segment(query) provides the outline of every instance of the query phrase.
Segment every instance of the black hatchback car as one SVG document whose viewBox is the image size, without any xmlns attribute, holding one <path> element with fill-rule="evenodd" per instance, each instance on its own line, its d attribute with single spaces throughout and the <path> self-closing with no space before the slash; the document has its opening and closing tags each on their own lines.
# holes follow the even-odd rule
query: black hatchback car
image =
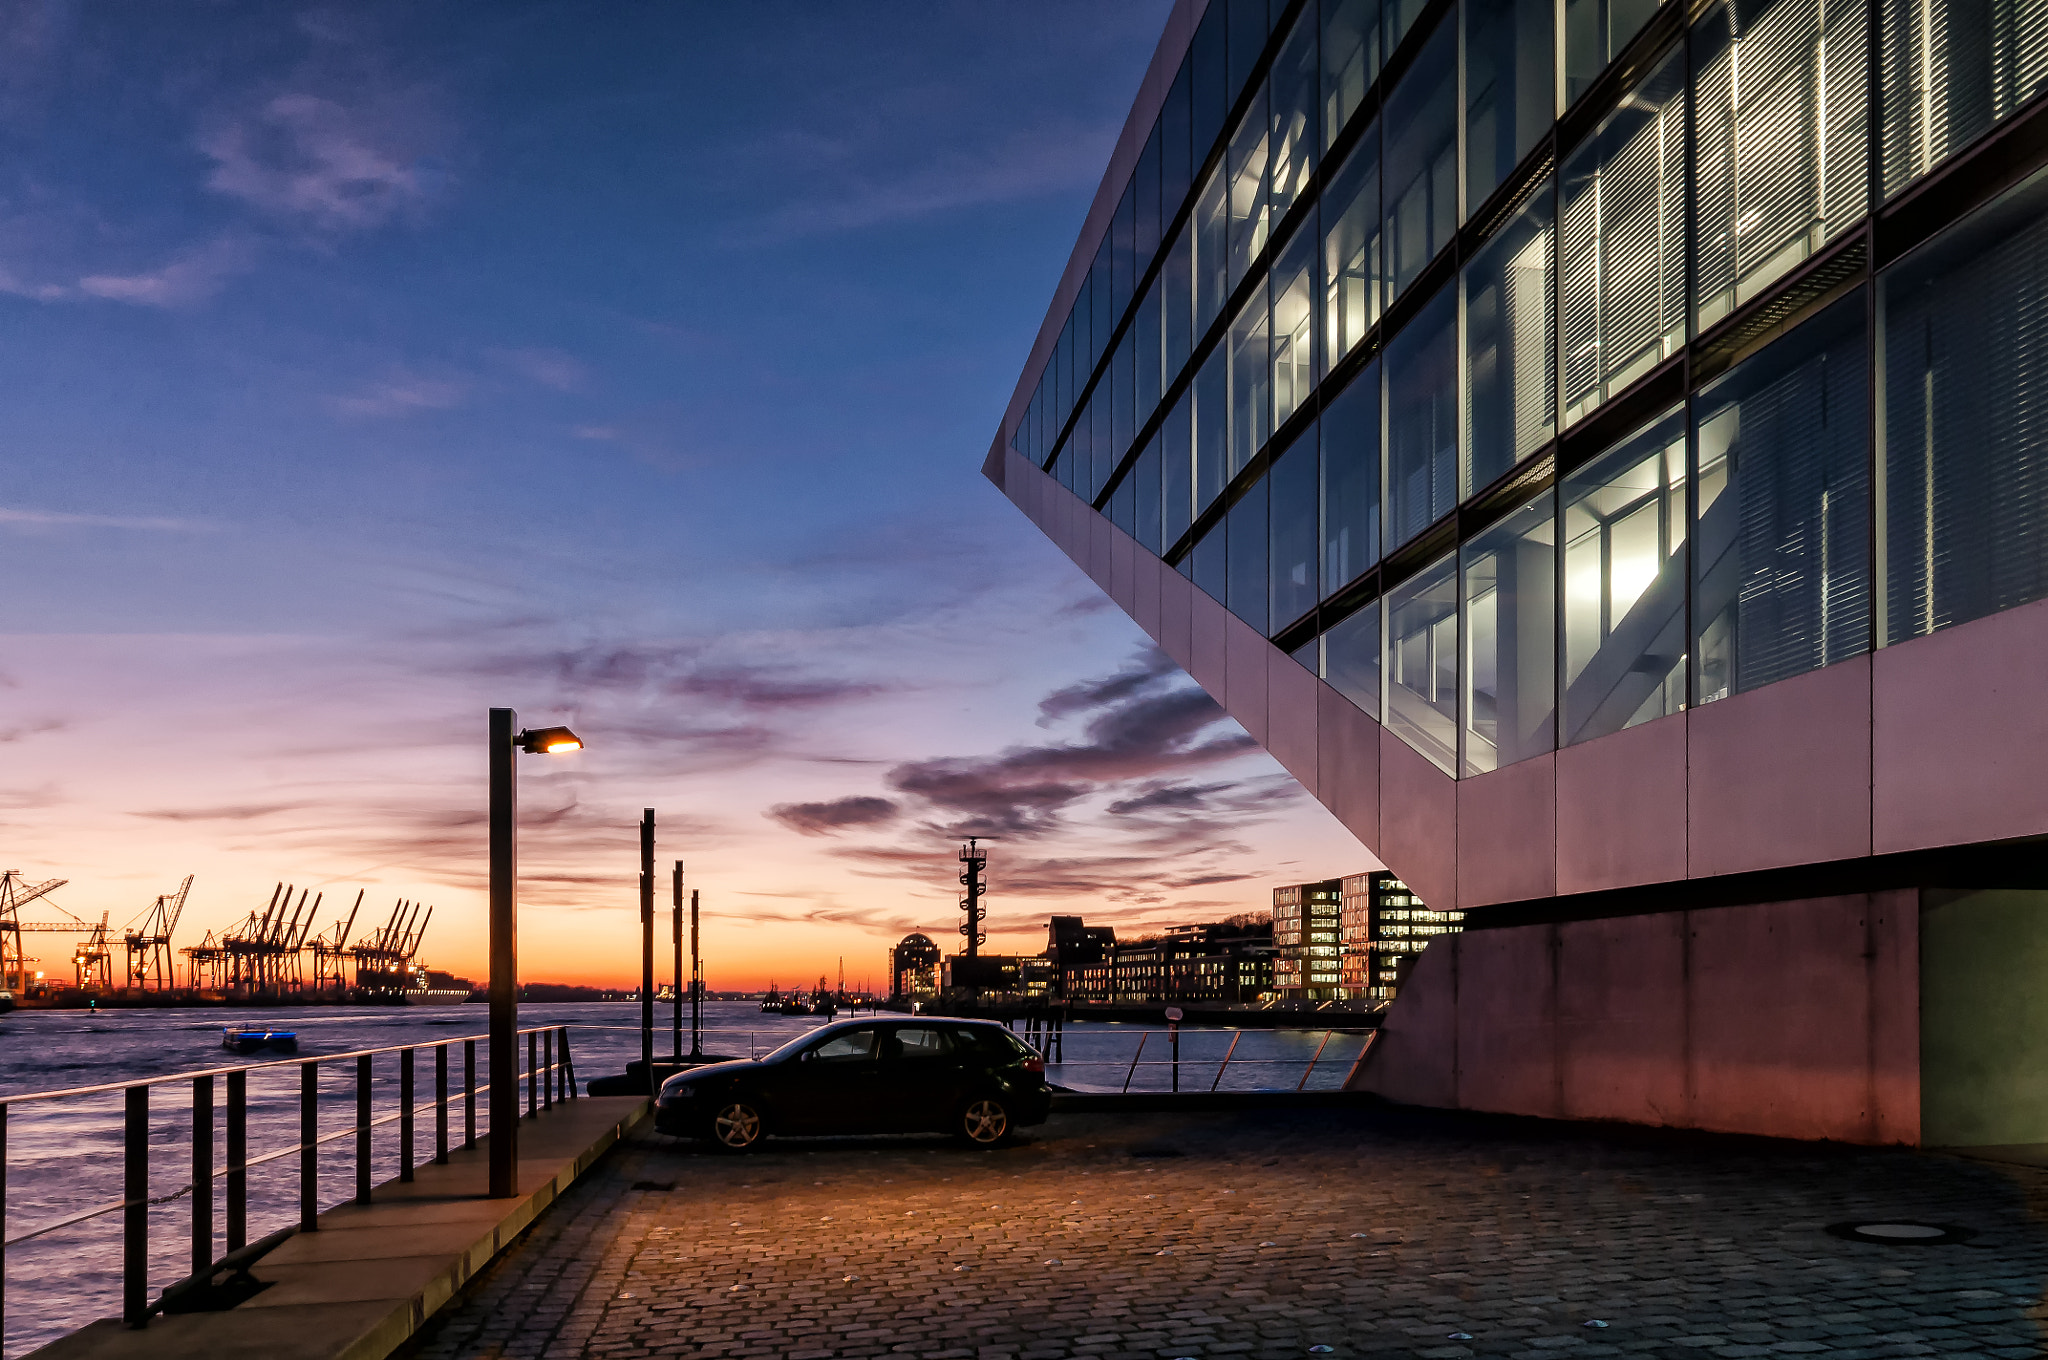
<svg viewBox="0 0 2048 1360">
<path fill-rule="evenodd" d="M 1014 1127 L 1044 1123 L 1051 1096 L 1040 1056 L 997 1023 L 908 1017 L 901 1019 L 864 1018 L 827 1024 L 759 1059 L 717 1063 L 675 1075 L 662 1084 L 655 1103 L 656 1129 L 676 1136 L 708 1139 L 723 1150 L 744 1151 L 771 1135 L 819 1135 L 945 1131 L 979 1146 L 999 1143 Z"/>
</svg>

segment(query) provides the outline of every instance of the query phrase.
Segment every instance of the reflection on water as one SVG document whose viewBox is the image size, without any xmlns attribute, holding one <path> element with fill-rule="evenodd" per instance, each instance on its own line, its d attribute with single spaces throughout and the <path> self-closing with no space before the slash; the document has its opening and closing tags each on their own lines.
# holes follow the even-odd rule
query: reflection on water
<svg viewBox="0 0 2048 1360">
<path fill-rule="evenodd" d="M 298 1031 L 301 1057 L 404 1045 L 416 1045 L 417 1159 L 424 1163 L 433 1153 L 434 1045 L 450 1043 L 451 1141 L 462 1140 L 463 1039 L 488 1027 L 483 1005 L 437 1007 L 349 1007 L 15 1012 L 0 1020 L 0 1097 L 215 1068 L 248 1066 L 248 1154 L 251 1160 L 296 1144 L 299 1072 L 269 1056 L 236 1057 L 219 1046 L 222 1025 L 269 1021 Z M 10 1104 L 6 1132 L 6 1237 L 12 1239 L 122 1196 L 122 1094 L 115 1091 L 57 1101 Z M 111 1213 L 21 1243 L 6 1251 L 5 1354 L 19 1355 L 119 1307 L 120 1214 Z M 150 1092 L 151 1198 L 151 1295 L 192 1271 L 191 1086 L 174 1082 Z M 1181 1090 L 1207 1090 L 1221 1071 L 1221 1090 L 1294 1089 L 1323 1039 L 1322 1031 L 1243 1031 L 1223 1070 L 1233 1033 L 1190 1028 L 1180 1035 Z M 1170 1045 L 1161 1031 L 1140 1039 L 1141 1026 L 1077 1022 L 1065 1027 L 1063 1062 L 1048 1065 L 1051 1081 L 1081 1090 L 1165 1090 L 1171 1082 Z M 632 1003 L 523 1005 L 521 1024 L 569 1026 L 578 1083 L 619 1070 L 639 1051 L 638 1008 Z M 750 1003 L 711 1002 L 705 1007 L 706 1052 L 737 1056 L 763 1054 L 824 1020 L 762 1014 Z M 289 1155 L 249 1170 L 248 1240 L 297 1221 L 298 1158 Z M 321 1132 L 350 1128 L 355 1114 L 354 1062 L 321 1070 Z M 354 1139 L 338 1138 L 320 1150 L 320 1200 L 324 1208 L 348 1200 L 354 1190 Z M 1311 1090 L 1339 1087 L 1362 1041 L 1340 1033 L 1325 1046 L 1308 1083 Z M 373 1132 L 373 1182 L 399 1174 L 399 1131 L 395 1122 Z M 396 1109 L 399 1057 L 389 1053 L 372 1063 L 378 1116 Z M 215 1080 L 214 1167 L 225 1164 L 225 1080 Z M 224 1199 L 218 1179 L 212 1187 L 212 1260 L 225 1251 Z M 656 1052 L 667 1052 L 671 1041 L 671 1008 L 657 1007 Z M 486 1045 L 477 1044 L 478 1083 L 489 1078 Z M 487 1117 L 478 1098 L 479 1132 Z"/>
</svg>

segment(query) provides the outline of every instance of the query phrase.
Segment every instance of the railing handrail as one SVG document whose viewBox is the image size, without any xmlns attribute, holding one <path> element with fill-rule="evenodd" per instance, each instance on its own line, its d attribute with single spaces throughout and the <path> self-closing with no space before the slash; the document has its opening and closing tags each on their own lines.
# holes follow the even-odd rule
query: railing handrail
<svg viewBox="0 0 2048 1360">
<path fill-rule="evenodd" d="M 52 1091 L 0 1095 L 0 1106 L 51 1100 L 117 1091 L 270 1068 L 295 1067 L 407 1050 L 431 1049 L 442 1044 L 489 1040 L 486 1033 L 438 1037 L 416 1042 L 340 1052 L 310 1055 L 192 1070 L 153 1077 L 144 1077 Z M 565 1027 L 559 1024 L 518 1029 L 517 1035 L 545 1033 Z"/>
</svg>

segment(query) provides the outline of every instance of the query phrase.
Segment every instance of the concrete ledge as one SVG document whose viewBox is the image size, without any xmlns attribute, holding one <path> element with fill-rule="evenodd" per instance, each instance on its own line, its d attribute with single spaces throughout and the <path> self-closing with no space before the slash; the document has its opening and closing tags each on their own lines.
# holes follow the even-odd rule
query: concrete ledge
<svg viewBox="0 0 2048 1360">
<path fill-rule="evenodd" d="M 509 1199 L 488 1199 L 488 1138 L 451 1155 L 448 1165 L 421 1165 L 413 1182 L 390 1181 L 377 1188 L 371 1205 L 342 1205 L 319 1215 L 319 1231 L 294 1236 L 256 1264 L 252 1273 L 272 1286 L 232 1311 L 159 1316 L 144 1330 L 128 1330 L 116 1319 L 103 1319 L 32 1353 L 32 1360 L 386 1360 L 611 1147 L 649 1118 L 649 1102 L 641 1096 L 566 1101 L 520 1125 L 519 1195 Z"/>
<path fill-rule="evenodd" d="M 1385 1099 L 1365 1092 L 1340 1090 L 1303 1091 L 1131 1092 L 1054 1092 L 1050 1109 L 1056 1114 L 1089 1113 L 1126 1113 L 1172 1111 L 1230 1111 L 1275 1109 L 1354 1108 L 1386 1105 Z"/>
</svg>

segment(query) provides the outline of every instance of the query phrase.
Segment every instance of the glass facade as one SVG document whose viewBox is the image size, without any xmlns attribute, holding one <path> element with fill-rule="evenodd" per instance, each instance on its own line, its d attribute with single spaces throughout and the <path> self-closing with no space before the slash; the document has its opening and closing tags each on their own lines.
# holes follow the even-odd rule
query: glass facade
<svg viewBox="0 0 2048 1360">
<path fill-rule="evenodd" d="M 1955 164 L 2048 89 L 2048 15 L 2035 0 L 1720 0 L 1680 9 L 1643 0 L 1211 0 L 1009 437 L 1011 444 L 1448 773 L 1469 777 L 2048 595 L 2048 206 L 2048 171 L 1984 202 L 1943 191 L 1912 200 L 1925 224 L 1900 248 L 1873 251 L 1872 212 Z"/>
</svg>

